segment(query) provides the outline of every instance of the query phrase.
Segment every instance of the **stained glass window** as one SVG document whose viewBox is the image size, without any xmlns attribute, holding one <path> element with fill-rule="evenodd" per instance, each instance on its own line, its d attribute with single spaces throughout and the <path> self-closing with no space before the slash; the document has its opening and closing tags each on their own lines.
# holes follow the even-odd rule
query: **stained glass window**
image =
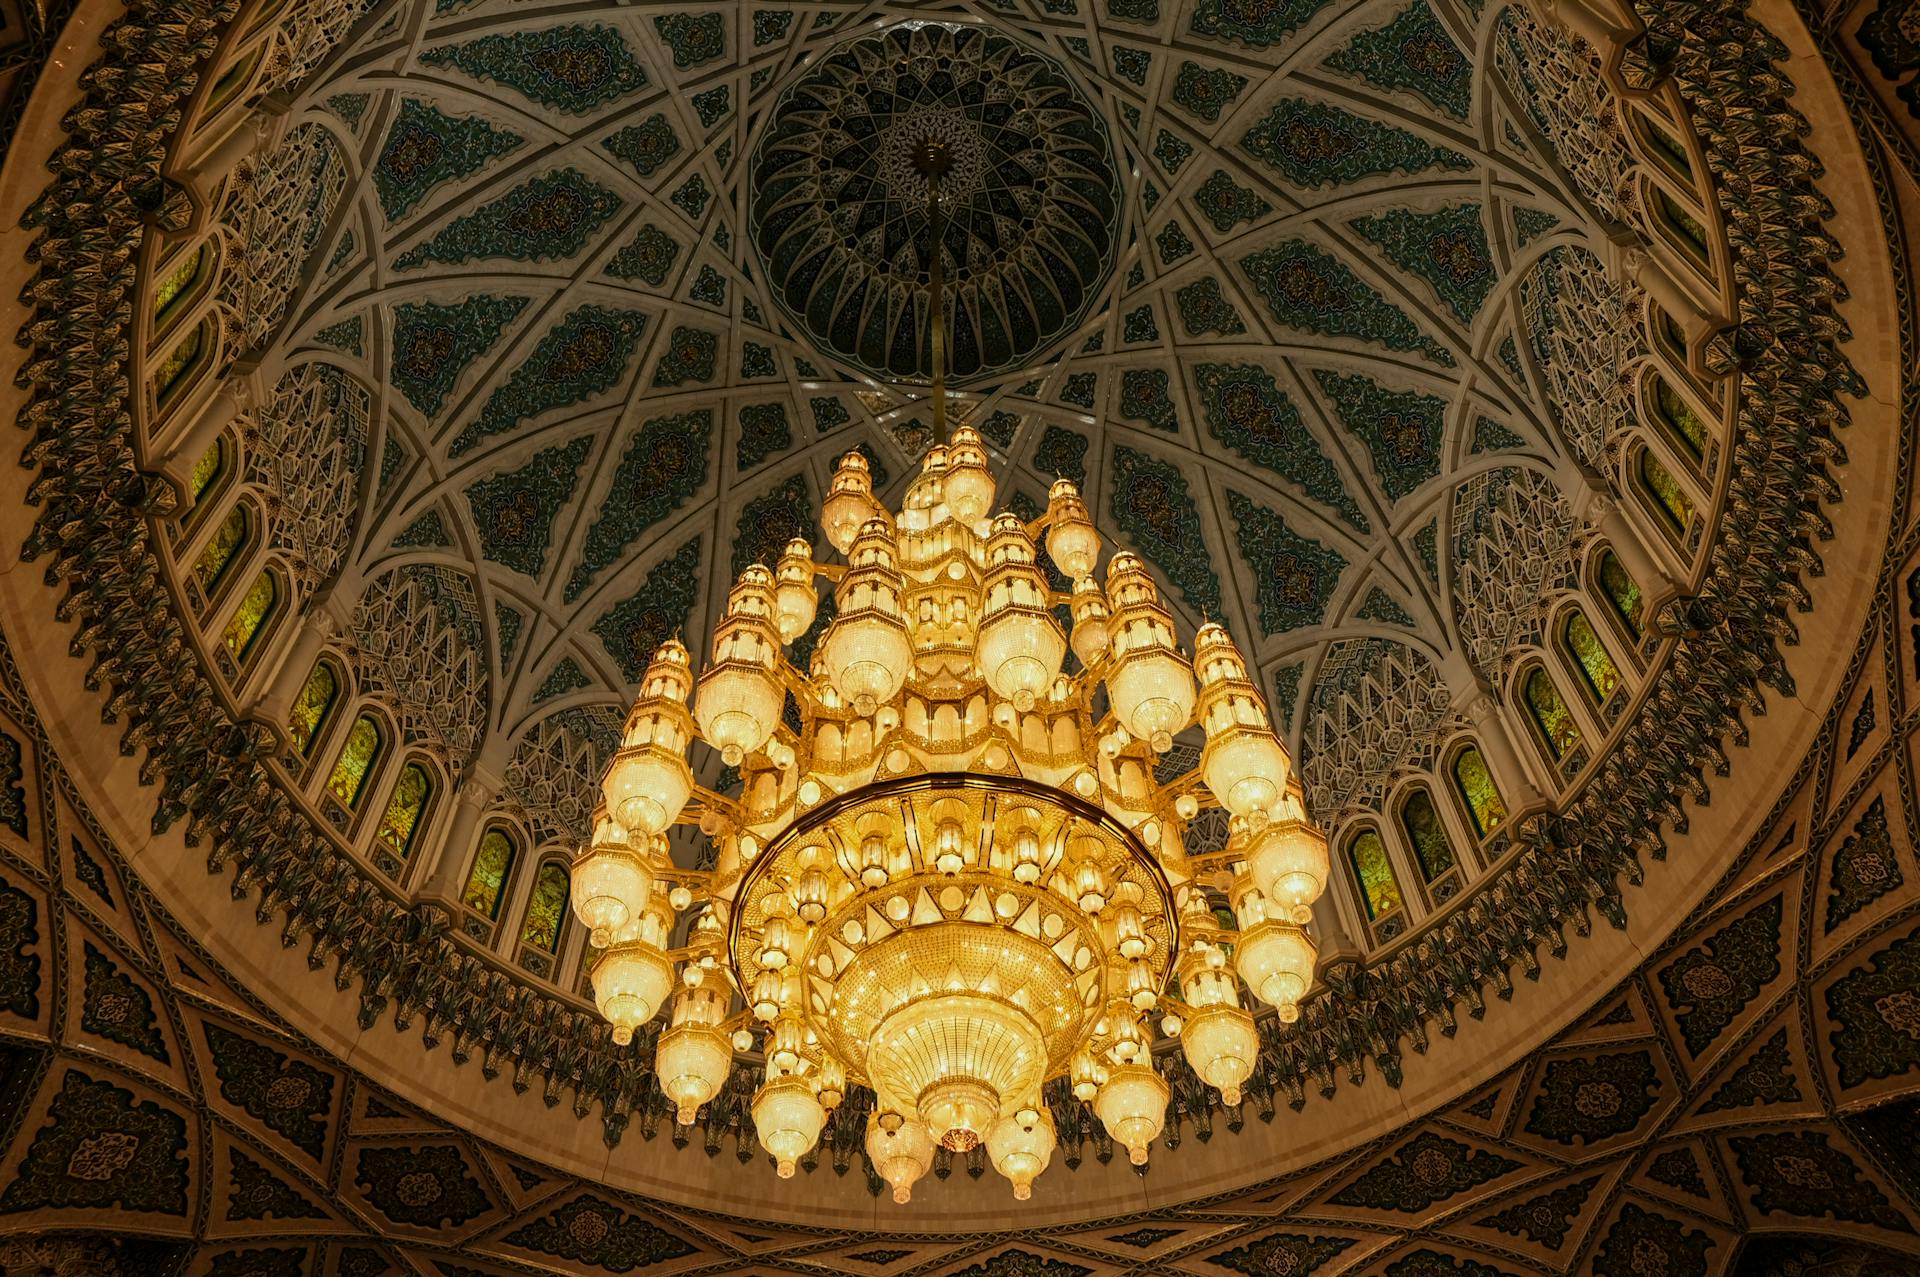
<svg viewBox="0 0 1920 1277">
<path fill-rule="evenodd" d="M 1456 859 L 1432 797 L 1425 788 L 1415 788 L 1401 806 L 1402 826 L 1413 849 L 1425 882 L 1432 882 L 1453 868 Z"/>
<path fill-rule="evenodd" d="M 1528 676 L 1524 685 L 1524 694 L 1529 712 L 1555 760 L 1560 760 L 1581 743 L 1580 731 L 1561 695 L 1544 669 L 1536 667 Z"/>
<path fill-rule="evenodd" d="M 565 866 L 558 861 L 549 861 L 540 866 L 522 930 L 522 943 L 550 952 L 556 952 L 568 903 L 569 875 Z"/>
<path fill-rule="evenodd" d="M 277 577 L 269 570 L 262 570 L 228 622 L 223 635 L 224 647 L 236 663 L 243 663 L 265 630 L 266 625 L 277 606 L 279 595 Z"/>
<path fill-rule="evenodd" d="M 367 779 L 384 745 L 383 733 L 373 716 L 363 714 L 354 721 L 327 783 L 328 791 L 347 808 L 355 808 L 364 791 Z"/>
<path fill-rule="evenodd" d="M 234 561 L 247 538 L 249 517 L 245 506 L 236 505 L 216 528 L 194 564 L 193 573 L 204 597 L 210 598 Z"/>
<path fill-rule="evenodd" d="M 1662 190 L 1655 189 L 1655 202 L 1663 221 L 1679 236 L 1683 248 L 1701 264 L 1711 260 L 1707 232 L 1699 220 Z"/>
<path fill-rule="evenodd" d="M 198 359 L 205 341 L 206 325 L 202 322 L 189 331 L 160 364 L 151 379 L 157 401 L 165 401 L 185 380 L 185 375 Z"/>
<path fill-rule="evenodd" d="M 1402 900 L 1384 842 L 1375 830 L 1363 829 L 1352 836 L 1347 843 L 1347 854 L 1360 889 L 1369 920 L 1377 919 L 1400 908 Z"/>
<path fill-rule="evenodd" d="M 1675 533 L 1684 535 L 1691 524 L 1694 512 L 1692 503 L 1671 472 L 1648 451 L 1642 449 L 1638 460 L 1639 477 L 1645 489 L 1652 498 L 1663 520 Z"/>
<path fill-rule="evenodd" d="M 497 919 L 503 894 L 517 854 L 517 848 L 511 836 L 503 829 L 495 827 L 489 829 L 481 840 L 462 898 L 464 906 L 492 919 Z"/>
<path fill-rule="evenodd" d="M 1569 613 L 1562 627 L 1562 636 L 1565 647 L 1581 674 L 1583 683 L 1597 704 L 1605 705 L 1619 684 L 1619 673 L 1610 655 L 1584 613 L 1576 610 Z"/>
<path fill-rule="evenodd" d="M 1663 343 L 1680 363 L 1684 364 L 1688 361 L 1686 335 L 1669 313 L 1656 307 L 1654 311 L 1656 319 L 1656 332 Z"/>
<path fill-rule="evenodd" d="M 288 724 L 289 737 L 297 750 L 303 755 L 308 754 L 326 722 L 338 694 L 338 677 L 331 663 L 323 661 L 315 665 L 292 708 Z"/>
<path fill-rule="evenodd" d="M 405 860 L 419 830 L 433 787 L 428 772 L 417 763 L 409 763 L 401 772 L 377 833 L 377 838 L 398 857 Z"/>
<path fill-rule="evenodd" d="M 190 509 L 197 509 L 202 499 L 223 475 L 227 464 L 227 441 L 223 436 L 216 439 L 195 465 L 189 477 L 189 491 Z"/>
<path fill-rule="evenodd" d="M 261 50 L 257 46 L 247 56 L 224 72 L 216 82 L 209 99 L 208 114 L 218 110 L 229 102 L 247 82 L 254 67 L 259 59 Z"/>
<path fill-rule="evenodd" d="M 1465 805 L 1476 835 L 1483 838 L 1505 821 L 1507 810 L 1484 758 L 1476 746 L 1467 746 L 1456 755 L 1452 769 L 1453 779 Z"/>
<path fill-rule="evenodd" d="M 1653 406 L 1660 413 L 1660 417 L 1672 430 L 1674 439 L 1697 459 L 1707 455 L 1707 424 L 1666 377 L 1655 376 L 1653 380 Z"/>
<path fill-rule="evenodd" d="M 1692 167 L 1690 158 L 1683 143 L 1664 127 L 1643 116 L 1636 116 L 1644 138 L 1650 145 L 1652 150 L 1679 175 L 1691 181 L 1692 177 Z"/>
<path fill-rule="evenodd" d="M 180 254 L 160 277 L 153 290 L 151 315 L 156 326 L 164 322 L 189 293 L 201 271 L 206 258 L 206 249 L 202 247 L 193 251 Z"/>
<path fill-rule="evenodd" d="M 1643 601 L 1640 589 L 1613 551 L 1604 551 L 1599 558 L 1597 568 L 1602 591 L 1616 615 L 1636 639 L 1644 637 L 1642 614 Z"/>
</svg>

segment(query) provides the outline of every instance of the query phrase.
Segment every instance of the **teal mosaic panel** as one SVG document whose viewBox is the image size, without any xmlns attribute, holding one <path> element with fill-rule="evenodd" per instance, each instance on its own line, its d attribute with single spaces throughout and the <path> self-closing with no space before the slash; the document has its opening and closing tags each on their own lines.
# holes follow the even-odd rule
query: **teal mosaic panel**
<svg viewBox="0 0 1920 1277">
<path fill-rule="evenodd" d="M 592 447 L 592 438 L 585 436 L 539 452 L 521 469 L 481 479 L 465 490 L 483 557 L 536 579 L 544 567 L 554 521 L 575 490 L 579 469 Z"/>
<path fill-rule="evenodd" d="M 1464 325 L 1470 326 L 1497 280 L 1479 204 L 1468 202 L 1428 212 L 1394 210 L 1353 220 L 1353 228 L 1380 248 L 1392 263 L 1428 282 L 1450 312 Z"/>
<path fill-rule="evenodd" d="M 571 574 L 562 597 L 569 604 L 585 590 L 597 574 L 613 564 L 636 539 L 692 497 L 706 483 L 713 422 L 710 411 L 703 410 L 648 420 L 633 434 L 617 466 L 602 504 L 585 536 L 579 559 Z"/>
<path fill-rule="evenodd" d="M 477 117 L 454 118 L 417 99 L 405 98 L 373 168 L 373 186 L 387 221 L 392 224 L 413 210 L 436 185 L 475 173 L 493 159 L 522 146 L 524 139 L 511 132 L 494 126 Z"/>
<path fill-rule="evenodd" d="M 1229 511 L 1236 524 L 1237 550 L 1250 567 L 1255 583 L 1259 625 L 1267 637 L 1321 623 L 1347 562 L 1338 552 L 1292 530 L 1280 514 L 1257 504 L 1240 493 L 1228 493 Z"/>
<path fill-rule="evenodd" d="M 588 304 L 574 309 L 542 338 L 529 358 L 489 398 L 479 417 L 460 432 L 449 448 L 449 456 L 459 456 L 484 439 L 511 430 L 525 420 L 552 410 L 584 402 L 610 389 L 622 379 L 649 321 L 645 313 Z"/>
<path fill-rule="evenodd" d="M 1454 367 L 1453 355 L 1426 334 L 1404 313 L 1323 248 L 1299 239 L 1255 252 L 1242 259 L 1241 268 L 1268 304 L 1274 321 L 1289 328 L 1332 336 L 1355 338 L 1379 344 L 1390 350 L 1417 352 L 1443 366 Z"/>
<path fill-rule="evenodd" d="M 1330 510 L 1363 536 L 1370 532 L 1370 524 L 1362 509 L 1346 490 L 1338 471 L 1306 424 L 1296 406 L 1266 369 L 1256 365 L 1200 364 L 1192 371 L 1207 426 L 1216 439 L 1244 458 L 1284 478 L 1316 503 Z"/>
<path fill-rule="evenodd" d="M 1201 529 L 1202 525 L 1189 484 L 1176 465 L 1121 445 L 1114 449 L 1109 505 L 1113 518 L 1135 548 L 1167 577 L 1187 603 L 1203 617 L 1214 618 L 1222 616 L 1220 587 Z"/>
<path fill-rule="evenodd" d="M 608 153 L 630 165 L 641 178 L 650 177 L 681 151 L 681 142 L 664 113 L 656 113 L 641 123 L 627 126 L 605 139 L 601 144 Z"/>
<path fill-rule="evenodd" d="M 1248 83 L 1246 78 L 1218 68 L 1205 67 L 1192 61 L 1183 61 L 1177 73 L 1171 95 L 1173 103 L 1198 118 L 1210 123 L 1217 123 L 1223 113 L 1238 97 Z"/>
<path fill-rule="evenodd" d="M 1262 49 L 1278 44 L 1303 26 L 1327 5 L 1328 0 L 1256 0 L 1255 4 L 1240 0 L 1197 0 L 1192 11 L 1189 28 L 1194 34 Z"/>
<path fill-rule="evenodd" d="M 1305 187 L 1336 186 L 1391 173 L 1414 174 L 1437 168 L 1455 171 L 1468 171 L 1473 164 L 1466 156 L 1428 142 L 1404 130 L 1356 115 L 1332 104 L 1297 98 L 1282 98 L 1271 107 L 1266 117 L 1249 129 L 1240 142 L 1251 155 L 1275 168 L 1292 184 Z"/>
<path fill-rule="evenodd" d="M 616 252 L 606 268 L 606 273 L 615 278 L 627 281 L 637 280 L 655 287 L 663 286 L 680 252 L 680 245 L 657 226 L 649 223 L 642 226 L 631 241 Z"/>
<path fill-rule="evenodd" d="M 507 326 L 528 303 L 525 297 L 500 297 L 481 294 L 450 306 L 430 302 L 398 304 L 393 310 L 391 381 L 414 408 L 428 417 L 437 416 L 458 379 L 475 358 L 492 347 Z"/>
<path fill-rule="evenodd" d="M 1376 479 L 1389 500 L 1396 502 L 1439 474 L 1446 402 L 1435 395 L 1388 390 L 1367 377 L 1315 369 L 1313 375 L 1321 390 L 1326 395 L 1343 427 L 1361 439 L 1369 450 Z"/>
<path fill-rule="evenodd" d="M 1217 170 L 1194 191 L 1193 203 L 1208 219 L 1217 231 L 1224 233 L 1243 222 L 1256 221 L 1272 211 L 1271 204 L 1252 190 L 1238 186 L 1225 170 Z"/>
<path fill-rule="evenodd" d="M 455 221 L 429 240 L 394 259 L 395 269 L 406 270 L 431 262 L 454 264 L 479 259 L 502 259 L 518 261 L 565 260 L 578 254 L 591 236 L 623 207 L 622 198 L 573 169 L 565 169 L 534 179 Z"/>
<path fill-rule="evenodd" d="M 434 67 L 454 67 L 472 77 L 505 85 L 536 103 L 569 114 L 582 114 L 645 88 L 649 79 L 617 30 L 603 25 L 570 24 L 536 31 L 518 31 L 485 35 L 470 42 L 428 50 L 420 55 L 420 62 Z"/>
<path fill-rule="evenodd" d="M 1456 45 L 1425 0 L 1417 0 L 1385 26 L 1362 32 L 1323 61 L 1326 67 L 1383 89 L 1410 91 L 1458 121 L 1467 119 L 1472 99 L 1472 64 Z"/>
</svg>

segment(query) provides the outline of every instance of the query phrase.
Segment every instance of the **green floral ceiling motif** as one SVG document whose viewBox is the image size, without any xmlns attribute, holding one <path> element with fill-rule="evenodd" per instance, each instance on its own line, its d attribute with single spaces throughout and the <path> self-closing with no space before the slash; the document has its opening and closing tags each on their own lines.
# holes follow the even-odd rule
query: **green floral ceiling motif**
<svg viewBox="0 0 1920 1277">
<path fill-rule="evenodd" d="M 752 232 L 781 307 L 816 341 L 874 376 L 924 378 L 932 365 L 920 317 L 926 294 L 927 181 L 913 168 L 912 151 L 926 136 L 943 139 L 953 159 L 943 183 L 952 373 L 965 380 L 1039 356 L 1086 316 L 1110 273 L 1118 247 L 1119 181 L 1106 128 L 1063 70 L 1045 55 L 995 30 L 924 24 L 859 38 L 829 52 L 781 97 L 754 158 Z"/>
<path fill-rule="evenodd" d="M 1362 31 L 1323 61 L 1326 68 L 1358 78 L 1380 88 L 1408 90 L 1455 119 L 1466 120 L 1471 105 L 1473 86 L 1471 62 L 1455 43 L 1426 0 L 1417 0 L 1382 27 Z"/>
<path fill-rule="evenodd" d="M 1209 432 L 1236 453 L 1294 483 L 1309 498 L 1335 512 L 1357 532 L 1365 536 L 1371 529 L 1366 515 L 1347 492 L 1338 471 L 1307 427 L 1292 400 L 1277 386 L 1271 373 L 1257 365 L 1198 364 L 1192 369 Z"/>
<path fill-rule="evenodd" d="M 423 65 L 457 68 L 470 76 L 506 85 L 537 103 L 571 114 L 583 114 L 647 87 L 649 79 L 618 31 L 603 25 L 563 25 L 537 31 L 518 31 L 488 34 L 470 42 L 431 49 L 419 55 Z"/>
<path fill-rule="evenodd" d="M 576 171 L 565 170 L 536 179 L 449 225 L 431 240 L 401 255 L 394 264 L 400 271 L 429 262 L 456 264 L 484 258 L 505 258 L 519 261 L 568 258 L 578 253 L 591 235 L 623 206 L 619 197 Z"/>
<path fill-rule="evenodd" d="M 394 307 L 391 374 L 393 382 L 413 407 L 430 417 L 438 415 L 464 369 L 496 342 L 505 328 L 525 308 L 527 298 L 480 295 L 454 305 L 431 303 L 403 303 Z"/>
<path fill-rule="evenodd" d="M 515 370 L 510 380 L 492 393 L 477 419 L 458 434 L 447 451 L 455 458 L 486 438 L 512 430 L 523 421 L 549 411 L 583 402 L 613 387 L 624 374 L 649 323 L 646 313 L 587 304 L 572 312 L 543 337 L 526 362 Z"/>
<path fill-rule="evenodd" d="M 659 644 L 685 631 L 700 587 L 701 540 L 697 537 L 652 570 L 632 595 L 609 608 L 592 626 L 592 632 L 599 637 L 627 681 L 638 683 Z"/>
<path fill-rule="evenodd" d="M 1304 187 L 1336 186 L 1393 173 L 1413 174 L 1432 169 L 1468 171 L 1474 163 L 1458 152 L 1428 142 L 1400 128 L 1358 115 L 1341 107 L 1313 99 L 1284 98 L 1270 108 L 1267 115 L 1246 133 L 1241 144 L 1257 159 L 1274 167 L 1289 183 Z"/>
<path fill-rule="evenodd" d="M 583 437 L 561 446 L 543 450 L 522 468 L 476 482 L 465 491 L 484 554 L 489 559 L 528 576 L 539 577 L 544 567 L 554 521 L 575 490 L 579 468 L 592 446 L 592 439 Z"/>
<path fill-rule="evenodd" d="M 568 602 L 577 597 L 598 573 L 615 562 L 637 537 L 689 498 L 705 483 L 709 465 L 708 447 L 713 425 L 712 413 L 705 410 L 649 420 L 630 439 L 613 474 L 600 510 L 589 530 L 564 596 Z"/>
<path fill-rule="evenodd" d="M 411 212 L 437 185 L 471 175 L 492 160 L 521 146 L 525 139 L 476 117 L 452 117 L 430 104 L 410 97 L 403 99 L 400 112 L 373 167 L 374 183 L 386 220 L 391 224 Z"/>
</svg>

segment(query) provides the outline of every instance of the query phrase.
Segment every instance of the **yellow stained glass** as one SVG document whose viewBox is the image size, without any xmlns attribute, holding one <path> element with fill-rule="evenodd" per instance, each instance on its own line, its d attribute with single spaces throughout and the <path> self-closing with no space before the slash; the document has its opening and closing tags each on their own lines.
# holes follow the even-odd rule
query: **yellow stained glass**
<svg viewBox="0 0 1920 1277">
<path fill-rule="evenodd" d="M 334 766 L 327 785 L 329 792 L 348 808 L 355 808 L 365 788 L 366 781 L 383 746 L 383 734 L 378 724 L 371 716 L 363 715 L 355 720 Z"/>
<path fill-rule="evenodd" d="M 210 598 L 230 567 L 247 538 L 249 520 L 246 508 L 237 504 L 216 528 L 194 564 L 193 573 L 203 595 Z"/>
<path fill-rule="evenodd" d="M 338 678 L 331 663 L 323 661 L 316 664 L 292 708 L 288 724 L 289 737 L 297 750 L 303 755 L 308 754 L 326 721 L 338 694 Z"/>
<path fill-rule="evenodd" d="M 1692 167 L 1690 158 L 1683 143 L 1664 127 L 1644 117 L 1640 117 L 1639 122 L 1644 136 L 1656 154 L 1678 174 L 1692 181 Z"/>
<path fill-rule="evenodd" d="M 1425 788 L 1417 788 L 1408 796 L 1401 808 L 1402 825 L 1415 854 L 1425 881 L 1432 882 L 1453 868 L 1456 859 L 1435 804 Z"/>
<path fill-rule="evenodd" d="M 497 919 L 506 883 L 510 876 L 517 852 L 513 839 L 503 830 L 496 827 L 488 830 L 481 841 L 462 898 L 464 906 L 492 919 Z"/>
<path fill-rule="evenodd" d="M 1670 426 L 1675 437 L 1696 459 L 1704 456 L 1709 436 L 1707 425 L 1665 378 L 1654 376 L 1655 405 L 1661 417 Z"/>
<path fill-rule="evenodd" d="M 1619 683 L 1618 670 L 1598 635 L 1583 613 L 1574 610 L 1566 619 L 1562 632 L 1565 645 L 1581 674 L 1584 683 L 1596 702 L 1603 705 L 1609 700 Z"/>
<path fill-rule="evenodd" d="M 227 625 L 223 635 L 223 645 L 236 663 L 243 662 L 265 630 L 267 621 L 277 606 L 279 594 L 277 580 L 272 572 L 263 570 L 243 598 Z"/>
<path fill-rule="evenodd" d="M 405 860 L 419 830 L 433 787 L 427 771 L 418 764 L 410 763 L 401 772 L 376 836 L 396 855 Z"/>
<path fill-rule="evenodd" d="M 1694 515 L 1693 504 L 1671 472 L 1647 451 L 1643 450 L 1640 454 L 1638 466 L 1640 478 L 1647 492 L 1651 495 L 1662 518 L 1674 533 L 1684 535 L 1690 526 Z"/>
<path fill-rule="evenodd" d="M 561 929 L 568 903 L 569 875 L 565 866 L 558 862 L 550 861 L 540 866 L 528 908 L 522 932 L 522 943 L 550 952 L 557 951 Z"/>
<path fill-rule="evenodd" d="M 1470 746 L 1461 750 L 1454 760 L 1452 771 L 1455 784 L 1465 804 L 1476 835 L 1483 838 L 1506 820 L 1507 810 L 1483 756 L 1476 747 Z"/>
<path fill-rule="evenodd" d="M 222 437 L 217 439 L 196 463 L 189 477 L 189 497 L 194 509 L 226 470 L 226 440 Z"/>
<path fill-rule="evenodd" d="M 1555 761 L 1561 760 L 1581 744 L 1580 730 L 1550 677 L 1544 670 L 1536 667 L 1525 680 L 1524 694 L 1529 711 Z"/>
<path fill-rule="evenodd" d="M 201 248 L 180 254 L 162 275 L 153 289 L 151 315 L 156 325 L 164 322 L 198 277 L 205 259 L 205 249 Z"/>
<path fill-rule="evenodd" d="M 1598 572 L 1602 591 L 1615 613 L 1636 639 L 1644 637 L 1642 614 L 1643 601 L 1640 589 L 1616 555 L 1607 550 L 1599 557 Z"/>
<path fill-rule="evenodd" d="M 1347 854 L 1360 889 L 1369 920 L 1375 920 L 1402 907 L 1402 897 L 1392 870 L 1385 845 L 1377 832 L 1371 829 L 1364 829 L 1355 834 L 1347 843 Z"/>
<path fill-rule="evenodd" d="M 156 400 L 163 401 L 184 381 L 187 372 L 197 360 L 204 344 L 206 328 L 204 322 L 190 330 L 161 363 L 151 379 Z"/>
</svg>

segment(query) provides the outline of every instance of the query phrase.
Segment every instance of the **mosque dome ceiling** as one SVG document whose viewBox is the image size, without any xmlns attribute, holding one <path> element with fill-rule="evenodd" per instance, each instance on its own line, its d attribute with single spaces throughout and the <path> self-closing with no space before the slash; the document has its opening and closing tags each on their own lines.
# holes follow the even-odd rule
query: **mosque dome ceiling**
<svg viewBox="0 0 1920 1277">
<path fill-rule="evenodd" d="M 1663 54 L 1604 52 L 1521 5 L 1445 0 L 991 0 L 967 6 L 576 6 L 553 0 L 424 0 L 244 7 L 180 0 L 208 64 L 169 83 L 154 159 L 99 202 L 145 232 L 120 264 L 120 309 L 69 306 L 40 274 L 22 411 L 44 479 L 26 555 L 42 566 L 112 723 L 54 728 L 126 752 L 110 807 L 142 839 L 158 897 L 190 923 L 232 919 L 209 863 L 258 903 L 262 938 L 205 941 L 300 1031 L 430 1112 L 516 1151 L 692 1207 L 745 1201 L 700 1147 L 731 1147 L 746 1097 L 723 1095 L 685 1149 L 650 1137 L 665 1110 L 644 1068 L 611 1047 L 581 996 L 583 941 L 548 870 L 580 842 L 636 680 L 657 643 L 677 634 L 699 652 L 732 575 L 814 527 L 837 458 L 858 449 L 894 503 L 929 445 L 925 188 L 905 150 L 934 133 L 954 155 L 946 236 L 956 413 L 986 436 L 1003 500 L 1032 516 L 1057 476 L 1078 482 L 1104 534 L 1145 558 L 1184 628 L 1222 621 L 1253 664 L 1341 867 L 1314 920 L 1331 964 L 1299 1027 L 1266 1024 L 1255 1124 L 1175 1085 L 1193 1141 L 1157 1162 L 1147 1194 L 1103 1158 L 1073 1159 L 1089 1219 L 1229 1190 L 1278 1171 L 1221 1165 L 1235 1140 L 1263 1165 L 1335 1153 L 1488 1078 L 1634 969 L 1716 879 L 1808 746 L 1837 687 L 1880 549 L 1886 494 L 1834 477 L 1891 451 L 1848 427 L 1887 387 L 1888 354 L 1854 352 L 1828 171 L 1802 147 L 1757 148 L 1743 118 L 1805 132 L 1772 69 L 1786 54 L 1750 25 L 1716 43 L 1687 34 L 1694 8 L 1649 4 Z M 77 409 L 78 356 L 40 355 L 58 323 L 98 323 L 117 397 Z M 28 212 L 54 256 L 98 233 L 69 192 Z M 859 1187 L 816 1169 L 774 1214 L 792 1219 Z M 108 74 L 75 89 L 98 107 L 126 82 Z M 704 783 L 733 782 L 717 755 L 695 755 Z M 697 864 L 707 840 L 680 829 L 674 854 Z"/>
</svg>

